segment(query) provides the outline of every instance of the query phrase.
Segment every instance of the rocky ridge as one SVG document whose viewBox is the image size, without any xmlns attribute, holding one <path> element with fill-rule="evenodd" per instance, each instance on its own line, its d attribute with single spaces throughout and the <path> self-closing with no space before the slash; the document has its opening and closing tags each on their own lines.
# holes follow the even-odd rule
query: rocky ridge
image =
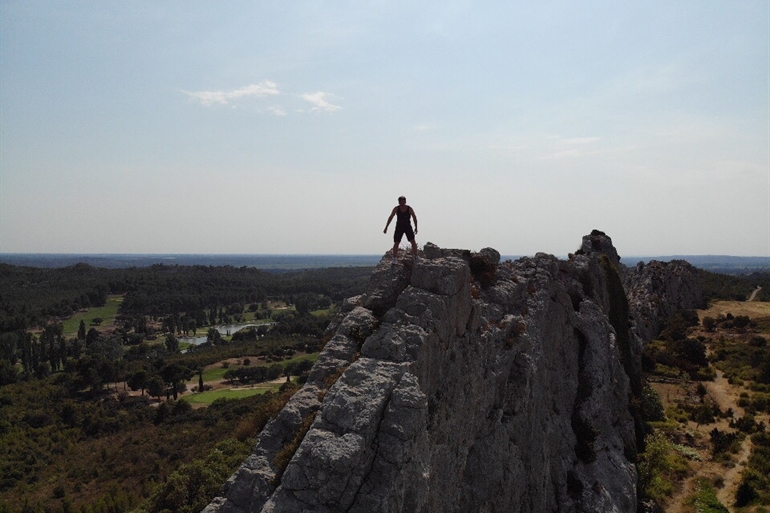
<svg viewBox="0 0 770 513">
<path fill-rule="evenodd" d="M 675 309 L 695 307 L 700 300 L 696 274 L 678 262 L 627 270 L 621 263 L 609 237 L 596 230 L 583 238 L 581 248 L 566 261 L 544 254 L 501 263 L 499 253 L 491 248 L 476 252 L 442 249 L 428 242 L 420 260 L 401 260 L 394 266 L 388 254 L 376 268 L 364 295 L 349 299 L 327 332 L 327 343 L 303 388 L 295 394 L 281 413 L 265 427 L 252 454 L 225 485 L 223 493 L 204 512 L 396 512 L 575 511 L 631 512 L 636 510 L 636 453 L 640 435 L 631 399 L 641 391 L 640 357 L 642 344 Z"/>
</svg>

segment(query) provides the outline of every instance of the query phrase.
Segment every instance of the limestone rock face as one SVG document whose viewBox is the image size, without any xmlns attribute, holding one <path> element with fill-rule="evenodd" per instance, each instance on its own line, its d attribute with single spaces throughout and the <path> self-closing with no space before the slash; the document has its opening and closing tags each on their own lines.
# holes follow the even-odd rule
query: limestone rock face
<svg viewBox="0 0 770 513">
<path fill-rule="evenodd" d="M 652 261 L 647 264 L 639 263 L 636 267 L 627 269 L 625 280 L 629 302 L 631 306 L 635 330 L 643 340 L 647 341 L 658 335 L 668 319 L 678 310 L 704 307 L 702 290 L 697 275 L 697 271 L 688 261 L 674 260 L 669 262 Z"/>
<path fill-rule="evenodd" d="M 499 253 L 489 247 L 478 253 L 443 249 L 428 243 L 424 258 L 391 263 L 389 255 L 378 264 L 365 294 L 347 301 L 327 331 L 328 342 L 305 385 L 261 434 L 253 454 L 227 482 L 222 495 L 203 510 L 209 513 L 371 512 L 636 512 L 636 434 L 628 403 L 639 379 L 640 332 L 649 333 L 669 308 L 645 309 L 644 293 L 675 294 L 671 305 L 685 302 L 692 291 L 682 270 L 682 284 L 668 286 L 662 273 L 626 272 L 609 238 L 600 232 L 584 240 L 582 252 L 563 262 L 548 254 L 501 263 Z M 277 468 L 274 457 L 313 421 L 285 470 Z M 638 295 L 627 297 L 620 276 Z"/>
</svg>

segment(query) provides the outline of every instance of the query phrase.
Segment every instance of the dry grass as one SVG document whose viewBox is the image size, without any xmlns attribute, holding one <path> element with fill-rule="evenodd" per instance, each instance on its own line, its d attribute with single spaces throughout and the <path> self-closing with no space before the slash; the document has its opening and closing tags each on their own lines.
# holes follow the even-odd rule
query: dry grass
<svg viewBox="0 0 770 513">
<path fill-rule="evenodd" d="M 770 302 L 764 302 L 754 301 L 750 302 L 740 301 L 720 301 L 712 304 L 710 308 L 706 310 L 698 310 L 699 318 L 702 320 L 704 316 L 716 317 L 730 313 L 735 316 L 740 315 L 750 316 L 751 319 L 770 316 Z"/>
</svg>

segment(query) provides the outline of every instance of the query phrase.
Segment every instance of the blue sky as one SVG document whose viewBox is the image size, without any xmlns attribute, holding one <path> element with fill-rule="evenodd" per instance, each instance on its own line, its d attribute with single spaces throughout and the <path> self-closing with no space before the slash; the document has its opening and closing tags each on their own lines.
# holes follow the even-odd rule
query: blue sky
<svg viewBox="0 0 770 513">
<path fill-rule="evenodd" d="M 115 253 L 385 253 L 393 239 L 381 232 L 398 195 L 406 195 L 419 218 L 418 242 L 477 250 L 490 245 L 504 254 L 565 253 L 576 250 L 583 235 L 599 228 L 611 236 L 621 255 L 720 254 L 770 256 L 770 4 L 767 0 L 595 2 L 227 1 L 74 1 L 0 0 L 0 252 Z"/>
</svg>

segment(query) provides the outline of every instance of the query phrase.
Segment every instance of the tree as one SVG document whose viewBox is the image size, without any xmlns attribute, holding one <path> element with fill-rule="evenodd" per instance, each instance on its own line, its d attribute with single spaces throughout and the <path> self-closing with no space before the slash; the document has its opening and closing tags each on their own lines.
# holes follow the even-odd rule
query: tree
<svg viewBox="0 0 770 513">
<path fill-rule="evenodd" d="M 758 381 L 765 384 L 770 383 L 770 353 L 768 353 L 760 364 L 759 369 Z"/>
<path fill-rule="evenodd" d="M 194 374 L 188 367 L 175 363 L 164 365 L 161 370 L 160 374 L 166 384 L 170 385 L 175 401 L 178 397 L 178 392 L 182 383 L 192 378 Z"/>
<path fill-rule="evenodd" d="M 266 378 L 269 380 L 274 380 L 281 376 L 284 371 L 283 367 L 278 363 L 274 364 L 267 368 Z"/>
<path fill-rule="evenodd" d="M 86 344 L 89 345 L 89 346 L 99 338 L 99 332 L 94 328 L 90 328 L 87 333 L 85 340 L 86 340 Z"/>
<path fill-rule="evenodd" d="M 18 378 L 18 373 L 13 365 L 4 360 L 0 360 L 0 386 L 2 386 L 16 382 Z"/>
<path fill-rule="evenodd" d="M 665 421 L 666 419 L 664 408 L 659 396 L 657 392 L 650 386 L 646 385 L 643 389 L 642 394 L 642 409 L 645 420 L 650 421 Z"/>
<path fill-rule="evenodd" d="M 25 373 L 30 374 L 32 373 L 39 363 L 39 352 L 37 348 L 36 340 L 32 334 L 28 332 L 22 333 L 21 342 L 21 362 Z"/>
<path fill-rule="evenodd" d="M 221 335 L 218 330 L 214 328 L 210 328 L 207 333 L 207 342 L 209 342 L 216 345 L 217 344 L 221 343 L 222 339 Z"/>
<path fill-rule="evenodd" d="M 146 383 L 146 387 L 148 394 L 152 397 L 160 398 L 165 392 L 165 385 L 163 380 L 164 379 L 157 375 L 153 375 L 148 378 Z"/>
<path fill-rule="evenodd" d="M 230 382 L 230 384 L 233 384 L 235 379 L 238 378 L 238 374 L 236 370 L 232 369 L 229 369 L 224 373 L 223 378 L 226 380 Z"/>
<path fill-rule="evenodd" d="M 108 381 L 110 376 L 104 374 L 108 374 L 103 357 L 97 354 L 89 354 L 79 359 L 76 364 L 76 370 L 78 382 L 78 386 L 82 388 L 91 388 L 92 392 L 97 393 L 102 390 L 104 383 Z"/>
<path fill-rule="evenodd" d="M 313 367 L 313 362 L 310 360 L 304 359 L 306 360 L 301 360 L 297 365 L 294 371 L 297 375 L 307 372 Z"/>
<path fill-rule="evenodd" d="M 290 381 L 291 377 L 295 372 L 295 369 L 297 365 L 296 363 L 289 363 L 285 365 L 284 369 L 284 373 L 287 379 L 287 382 Z"/>
<path fill-rule="evenodd" d="M 171 332 L 166 335 L 165 342 L 165 346 L 167 350 L 171 353 L 178 353 L 180 349 L 179 341 L 175 335 Z"/>
<path fill-rule="evenodd" d="M 112 336 L 106 339 L 101 337 L 96 338 L 88 347 L 86 351 L 90 354 L 98 355 L 109 361 L 117 362 L 121 359 L 124 353 L 124 349 L 122 341 L 118 336 Z"/>
<path fill-rule="evenodd" d="M 686 360 L 699 366 L 704 366 L 708 365 L 708 359 L 706 353 L 706 345 L 695 339 L 687 338 L 685 339 L 680 339 L 669 343 L 668 346 L 673 353 L 678 357 Z"/>
<path fill-rule="evenodd" d="M 80 340 L 86 340 L 86 326 L 85 321 L 81 319 L 78 330 L 77 334 L 77 338 Z"/>
<path fill-rule="evenodd" d="M 309 314 L 311 305 L 311 299 L 308 294 L 300 294 L 295 298 L 294 303 L 296 311 L 301 315 Z"/>
<path fill-rule="evenodd" d="M 127 382 L 128 386 L 134 391 L 141 390 L 142 395 L 143 395 L 149 381 L 149 376 L 146 370 L 140 369 L 131 376 Z"/>
</svg>

